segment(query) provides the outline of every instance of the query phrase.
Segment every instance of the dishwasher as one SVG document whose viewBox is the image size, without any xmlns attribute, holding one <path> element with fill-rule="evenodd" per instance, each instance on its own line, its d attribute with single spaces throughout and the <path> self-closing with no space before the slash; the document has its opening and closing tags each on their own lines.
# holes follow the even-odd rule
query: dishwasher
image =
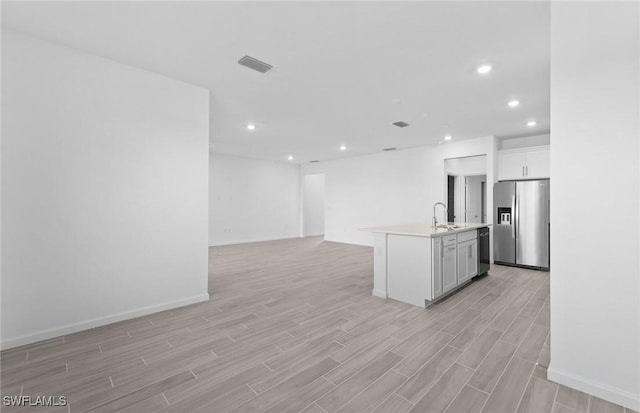
<svg viewBox="0 0 640 413">
<path fill-rule="evenodd" d="M 478 228 L 478 275 L 482 275 L 487 273 L 490 268 L 490 235 L 488 227 Z"/>
</svg>

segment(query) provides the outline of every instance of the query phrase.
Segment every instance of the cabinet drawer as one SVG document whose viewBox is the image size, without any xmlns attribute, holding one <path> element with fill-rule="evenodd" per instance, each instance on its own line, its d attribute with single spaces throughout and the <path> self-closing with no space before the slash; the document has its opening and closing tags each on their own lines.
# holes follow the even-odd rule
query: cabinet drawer
<svg viewBox="0 0 640 413">
<path fill-rule="evenodd" d="M 447 235 L 442 237 L 444 247 L 445 246 L 456 244 L 457 240 L 457 236 L 454 234 L 450 235 Z"/>
<path fill-rule="evenodd" d="M 473 231 L 468 231 L 457 234 L 457 241 L 458 243 L 463 242 L 474 239 L 477 239 L 477 230 L 471 230 Z"/>
</svg>

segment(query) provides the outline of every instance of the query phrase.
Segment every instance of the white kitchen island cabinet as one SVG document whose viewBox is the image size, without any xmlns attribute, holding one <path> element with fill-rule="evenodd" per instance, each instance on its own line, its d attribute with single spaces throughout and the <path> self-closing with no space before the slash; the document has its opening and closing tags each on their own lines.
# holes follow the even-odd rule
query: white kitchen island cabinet
<svg viewBox="0 0 640 413">
<path fill-rule="evenodd" d="M 477 231 L 475 232 L 466 232 L 458 235 L 457 252 L 457 267 L 458 283 L 463 283 L 470 279 L 474 276 L 478 274 L 478 259 L 477 252 L 478 248 L 477 237 Z"/>
<path fill-rule="evenodd" d="M 383 298 L 390 298 L 425 308 L 439 299 L 464 286 L 477 274 L 477 228 L 487 227 L 487 224 L 467 223 L 449 224 L 456 227 L 451 230 L 443 229 L 433 230 L 430 224 L 414 224 L 364 229 L 374 233 L 374 284 L 373 295 Z"/>
<path fill-rule="evenodd" d="M 442 293 L 447 293 L 458 286 L 456 254 L 457 244 L 457 235 L 453 234 L 448 234 L 446 236 L 431 238 L 434 245 L 441 244 L 442 253 L 441 251 L 442 268 L 441 271 L 433 271 L 432 274 L 437 279 L 442 279 L 443 290 Z M 431 296 L 431 299 L 438 298 L 441 294 Z"/>
</svg>

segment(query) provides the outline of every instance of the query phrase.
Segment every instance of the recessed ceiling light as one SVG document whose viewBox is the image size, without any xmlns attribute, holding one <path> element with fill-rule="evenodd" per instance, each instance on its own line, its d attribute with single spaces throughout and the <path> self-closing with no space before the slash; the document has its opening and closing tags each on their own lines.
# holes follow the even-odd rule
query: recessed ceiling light
<svg viewBox="0 0 640 413">
<path fill-rule="evenodd" d="M 537 122 L 532 120 L 532 121 L 527 122 L 527 124 L 525 124 L 529 127 L 532 127 L 537 125 Z"/>
<path fill-rule="evenodd" d="M 293 161 L 293 156 L 289 155 L 287 159 L 291 161 L 292 159 Z"/>
<path fill-rule="evenodd" d="M 447 141 L 451 140 L 452 138 L 453 137 L 449 135 L 445 135 L 443 139 Z"/>
<path fill-rule="evenodd" d="M 345 151 L 347 149 L 345 145 L 342 145 L 341 147 L 340 145 L 340 149 L 341 151 Z"/>
<path fill-rule="evenodd" d="M 477 72 L 480 74 L 485 74 L 489 73 L 492 69 L 492 66 L 490 65 L 482 65 L 477 68 Z"/>
<path fill-rule="evenodd" d="M 248 124 L 247 124 L 246 128 L 249 130 L 255 130 L 256 127 L 255 124 L 250 123 Z"/>
<path fill-rule="evenodd" d="M 508 102 L 508 106 L 513 108 L 519 106 L 520 102 L 521 101 L 516 100 L 512 100 Z"/>
</svg>

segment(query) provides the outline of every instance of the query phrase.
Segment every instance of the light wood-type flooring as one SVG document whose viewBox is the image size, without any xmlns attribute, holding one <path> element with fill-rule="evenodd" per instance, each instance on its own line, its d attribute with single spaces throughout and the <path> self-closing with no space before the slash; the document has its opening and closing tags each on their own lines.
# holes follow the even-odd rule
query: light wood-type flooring
<svg viewBox="0 0 640 413">
<path fill-rule="evenodd" d="M 210 301 L 73 334 L 1 352 L 2 395 L 66 395 L 70 404 L 66 407 L 3 408 L 3 412 L 270 412 L 340 413 L 353 412 L 401 413 L 405 412 L 496 413 L 521 412 L 586 413 L 625 412 L 623 408 L 545 380 L 549 358 L 549 273 L 493 265 L 490 273 L 429 310 L 372 296 L 372 248 L 327 242 L 315 237 L 210 248 Z"/>
</svg>

